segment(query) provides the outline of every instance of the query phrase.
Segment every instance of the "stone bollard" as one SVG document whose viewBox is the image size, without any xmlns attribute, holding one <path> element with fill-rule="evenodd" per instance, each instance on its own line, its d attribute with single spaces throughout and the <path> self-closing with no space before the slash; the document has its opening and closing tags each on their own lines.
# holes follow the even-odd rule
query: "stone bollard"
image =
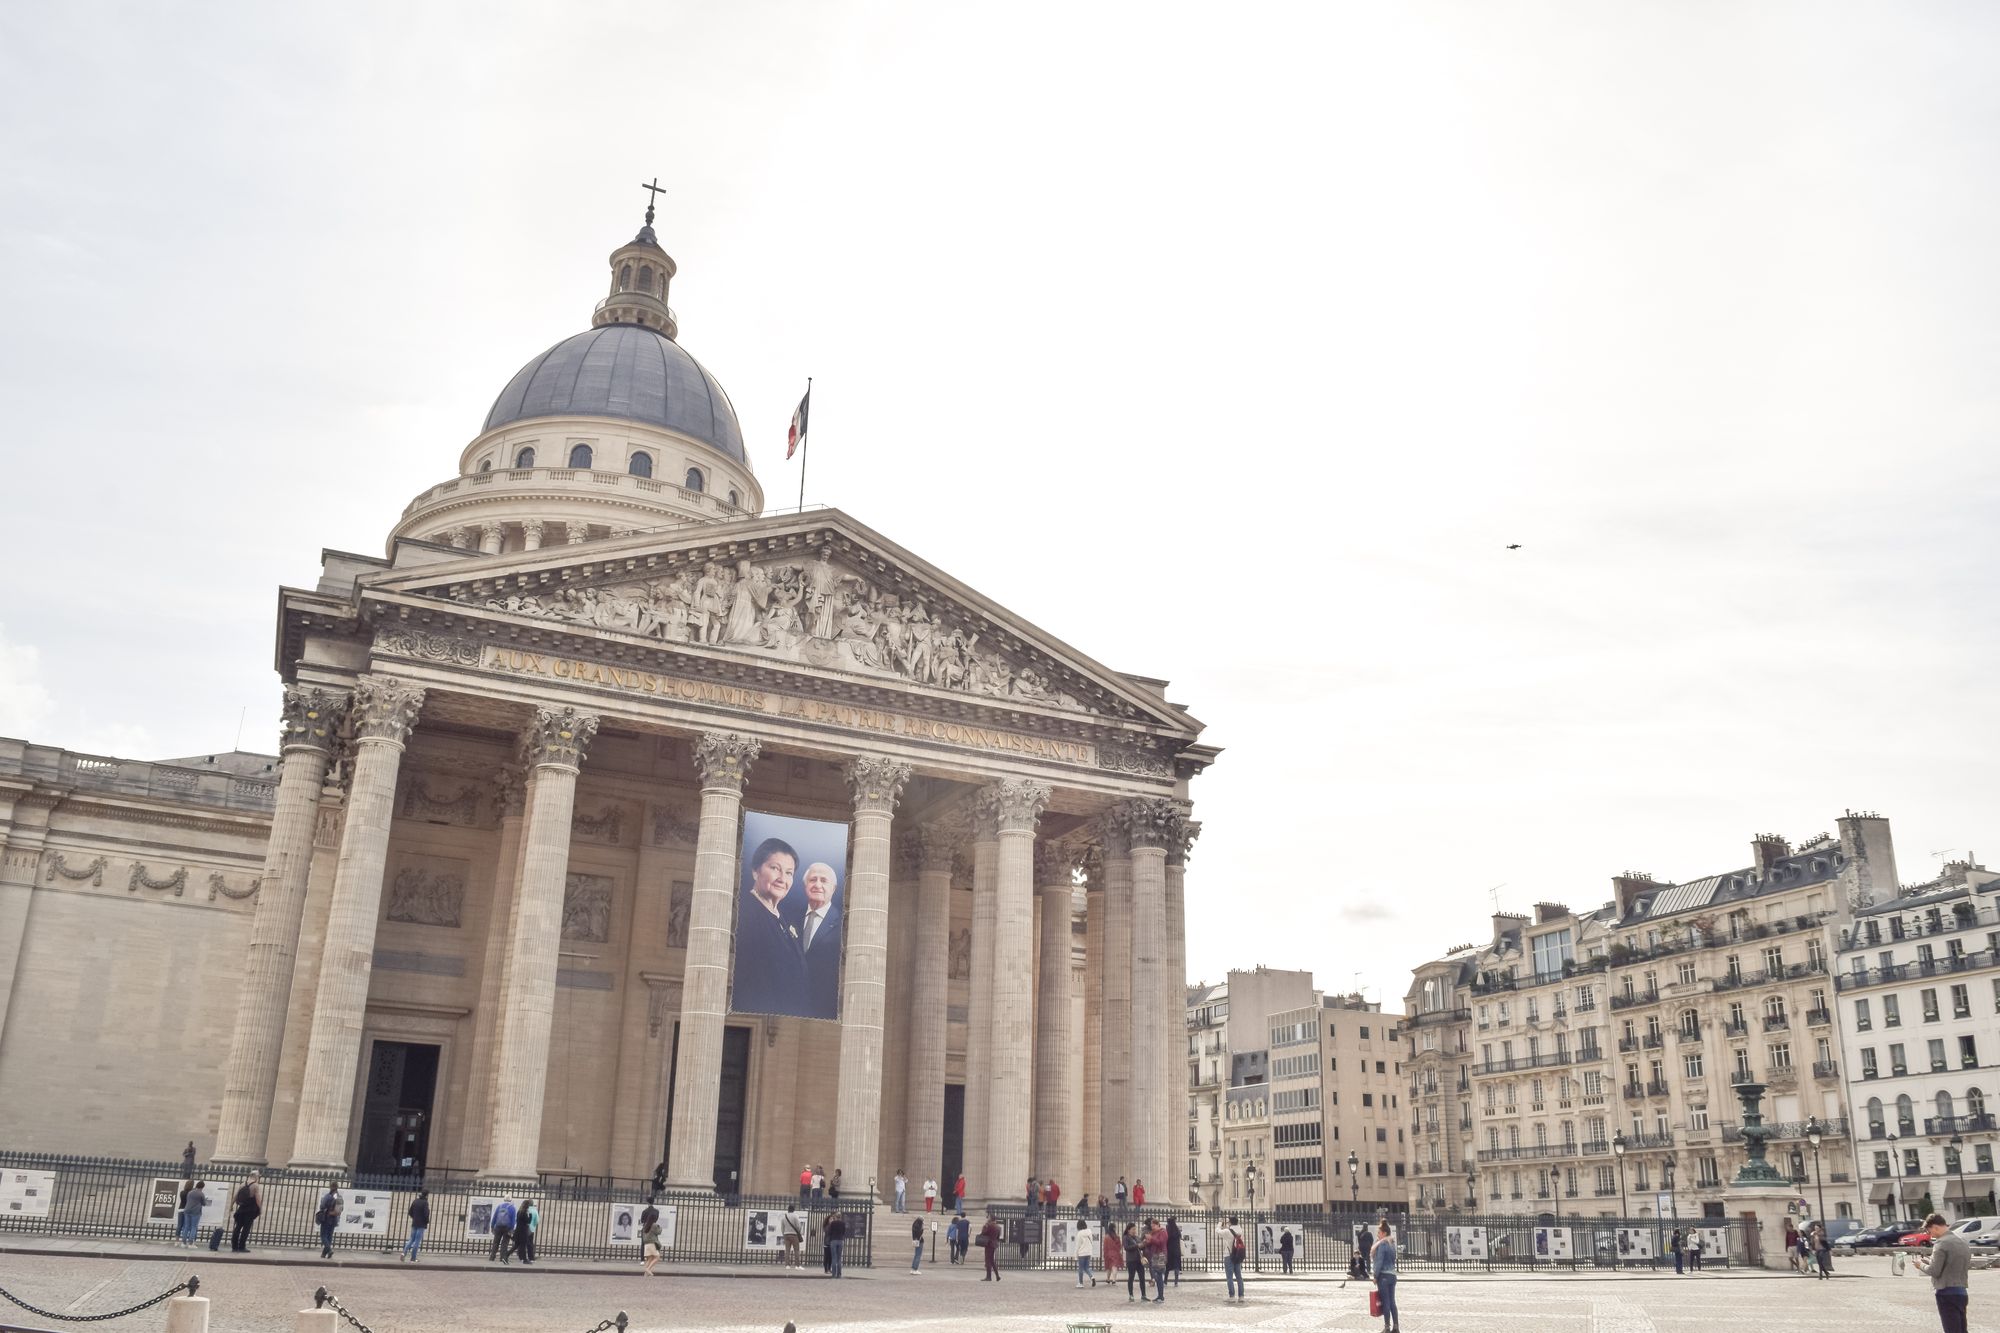
<svg viewBox="0 0 2000 1333">
<path fill-rule="evenodd" d="M 209 1301 L 207 1297 L 193 1296 L 176 1296 L 167 1301 L 166 1333 L 207 1333 L 209 1325 Z"/>
<path fill-rule="evenodd" d="M 338 1333 L 339 1326 L 337 1313 L 330 1309 L 308 1309 L 297 1312 L 294 1333 Z"/>
</svg>

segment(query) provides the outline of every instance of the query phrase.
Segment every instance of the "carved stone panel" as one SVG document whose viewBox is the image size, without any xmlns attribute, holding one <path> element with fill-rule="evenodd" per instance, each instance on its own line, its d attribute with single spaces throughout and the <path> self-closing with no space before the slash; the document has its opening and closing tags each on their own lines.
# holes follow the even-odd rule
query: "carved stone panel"
<svg viewBox="0 0 2000 1333">
<path fill-rule="evenodd" d="M 970 973 L 972 932 L 968 927 L 952 931 L 949 938 L 950 960 L 950 979 L 970 978 Z"/>
<path fill-rule="evenodd" d="M 398 810 L 403 817 L 470 827 L 479 826 L 488 793 L 480 784 L 434 774 L 412 773 L 405 782 Z"/>
<path fill-rule="evenodd" d="M 609 940 L 614 888 L 614 881 L 608 876 L 572 872 L 567 875 L 562 920 L 562 936 L 563 940 L 591 943 L 605 943 Z"/>
<path fill-rule="evenodd" d="M 693 847 L 697 844 L 699 829 L 698 815 L 691 806 L 677 803 L 667 803 L 651 807 L 651 841 L 653 845 L 665 847 Z"/>
<path fill-rule="evenodd" d="M 461 927 L 465 892 L 470 873 L 470 864 L 463 860 L 403 852 L 391 862 L 386 895 L 386 921 L 447 928 Z"/>
<path fill-rule="evenodd" d="M 671 884 L 668 923 L 668 946 L 674 948 L 685 948 L 687 944 L 691 911 L 692 883 L 687 881 L 678 881 Z"/>
<path fill-rule="evenodd" d="M 572 817 L 572 836 L 577 840 L 608 845 L 623 845 L 626 837 L 628 813 L 623 805 L 611 801 L 591 810 L 586 810 L 579 805 Z"/>
</svg>

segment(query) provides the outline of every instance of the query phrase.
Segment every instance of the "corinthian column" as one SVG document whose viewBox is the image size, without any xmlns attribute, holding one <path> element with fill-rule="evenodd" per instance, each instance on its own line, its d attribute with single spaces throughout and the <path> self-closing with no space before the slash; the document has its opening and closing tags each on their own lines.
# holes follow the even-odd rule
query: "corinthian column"
<svg viewBox="0 0 2000 1333">
<path fill-rule="evenodd" d="M 961 842 L 941 829 L 925 828 L 911 838 L 918 870 L 918 898 L 911 995 L 907 1130 L 904 1151 L 911 1178 L 918 1183 L 941 1175 L 946 1067 L 952 869 Z"/>
<path fill-rule="evenodd" d="M 1097 823 L 1104 872 L 1102 976 L 1100 982 L 1100 1137 L 1101 1189 L 1112 1190 L 1121 1175 L 1130 1185 L 1138 1168 L 1131 1155 L 1133 1024 L 1132 959 L 1133 911 L 1129 835 L 1119 809 L 1115 808 Z"/>
<path fill-rule="evenodd" d="M 292 1165 L 344 1170 L 352 1109 L 397 778 L 405 740 L 422 705 L 424 689 L 394 678 L 371 674 L 357 682 L 352 711 L 356 750 L 343 836 L 336 869 L 301 1090 Z"/>
<path fill-rule="evenodd" d="M 991 1091 L 986 1172 L 989 1198 L 1006 1198 L 1021 1191 L 1030 1173 L 1033 1097 L 1034 915 L 1034 837 L 1037 821 L 1051 794 L 1049 787 L 1012 778 L 989 787 L 997 814 L 998 852 L 996 859 L 990 1048 Z"/>
<path fill-rule="evenodd" d="M 1054 1179 L 1067 1190 L 1075 1192 L 1085 1188 L 1079 1180 L 1081 1127 L 1069 1060 L 1073 1051 L 1071 977 L 1071 927 L 1073 884 L 1071 856 L 1064 846 L 1044 842 L 1035 848 L 1035 880 L 1041 900 L 1041 937 L 1037 1011 L 1033 1172 L 1042 1179 Z"/>
<path fill-rule="evenodd" d="M 962 1161 L 969 1192 L 976 1200 L 1008 1197 L 995 1191 L 987 1166 L 991 1101 L 991 1061 L 993 1022 L 994 954 L 998 840 L 998 807 L 989 788 L 976 794 L 973 804 L 973 900 L 965 1092 L 963 1104 Z"/>
<path fill-rule="evenodd" d="M 1180 836 L 1167 848 L 1165 869 L 1166 931 L 1166 983 L 1169 1007 L 1179 1024 L 1167 1048 L 1169 1112 L 1169 1159 L 1173 1169 L 1171 1190 L 1162 1194 L 1170 1203 L 1185 1203 L 1190 1182 L 1181 1172 L 1180 1163 L 1185 1159 L 1179 1150 L 1189 1121 L 1190 1099 L 1190 1061 L 1186 1037 L 1187 982 L 1184 890 L 1186 857 L 1193 840 L 1199 835 L 1200 823 L 1185 818 L 1187 811 L 1183 806 Z"/>
<path fill-rule="evenodd" d="M 1086 843 L 1074 862 L 1086 875 L 1086 917 L 1081 1093 L 1082 1138 L 1081 1145 L 1083 1177 L 1076 1188 L 1096 1193 L 1107 1189 L 1111 1180 L 1105 1173 L 1102 1152 L 1102 982 L 1105 969 L 1103 863 L 1097 850 Z"/>
<path fill-rule="evenodd" d="M 1158 797 L 1124 801 L 1119 812 L 1129 838 L 1132 893 L 1132 988 L 1131 1137 L 1128 1150 L 1137 1178 L 1156 1182 L 1149 1188 L 1167 1190 L 1173 1175 L 1168 1137 L 1168 1093 L 1165 1083 L 1169 1039 L 1175 1031 L 1185 1032 L 1184 1006 L 1166 1010 L 1166 876 L 1166 849 L 1180 841 L 1182 816 L 1178 804 Z"/>
<path fill-rule="evenodd" d="M 281 739 L 282 765 L 269 840 L 244 962 L 237 1017 L 227 1060 L 215 1160 L 261 1164 L 266 1160 L 268 1132 L 312 854 L 312 840 L 321 790 L 338 731 L 351 700 L 348 691 L 294 684 L 285 687 Z"/>
<path fill-rule="evenodd" d="M 527 784 L 513 935 L 509 943 L 498 1041 L 491 1136 L 484 1172 L 490 1176 L 523 1180 L 535 1175 L 542 1121 L 576 783 L 585 750 L 596 733 L 600 720 L 594 715 L 567 708 L 538 708 L 524 738 Z"/>
<path fill-rule="evenodd" d="M 846 769 L 854 803 L 852 866 L 842 915 L 845 953 L 842 977 L 841 1033 L 834 1162 L 858 1186 L 877 1179 L 881 1128 L 882 1060 L 891 827 L 895 803 L 911 772 L 910 764 L 865 755 L 851 760 Z"/>
<path fill-rule="evenodd" d="M 673 1108 L 669 1183 L 677 1188 L 710 1190 L 714 1185 L 715 1129 L 734 919 L 737 858 L 742 788 L 760 748 L 759 739 L 734 733 L 706 732 L 695 742 L 694 758 L 702 778 L 701 806 L 689 924 Z"/>
</svg>

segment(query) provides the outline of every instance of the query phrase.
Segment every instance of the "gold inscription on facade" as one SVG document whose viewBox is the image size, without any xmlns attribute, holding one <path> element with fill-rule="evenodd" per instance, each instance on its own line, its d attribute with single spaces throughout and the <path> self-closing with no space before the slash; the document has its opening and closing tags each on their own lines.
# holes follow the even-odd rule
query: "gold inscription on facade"
<svg viewBox="0 0 2000 1333">
<path fill-rule="evenodd" d="M 1096 766 L 1096 750 L 1093 744 L 836 703 L 601 664 L 568 657 L 487 646 L 482 665 L 491 670 L 609 686 L 660 698 L 732 708 L 788 719 L 1086 766 Z"/>
</svg>

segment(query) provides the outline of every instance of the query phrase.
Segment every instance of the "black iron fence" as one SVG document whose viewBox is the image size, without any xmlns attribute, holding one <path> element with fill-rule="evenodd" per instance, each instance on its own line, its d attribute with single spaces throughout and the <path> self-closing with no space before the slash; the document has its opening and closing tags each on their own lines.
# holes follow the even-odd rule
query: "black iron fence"
<svg viewBox="0 0 2000 1333">
<path fill-rule="evenodd" d="M 1079 1252 L 1089 1252 L 1094 1275 L 1106 1276 L 1103 1238 L 1107 1229 L 1121 1237 L 1127 1223 L 1143 1236 L 1148 1220 L 1173 1221 L 1180 1234 L 1180 1266 L 1185 1273 L 1219 1275 L 1231 1237 L 1223 1228 L 1233 1219 L 1245 1241 L 1245 1273 L 1327 1275 L 1358 1273 L 1357 1248 L 1371 1243 L 1383 1213 L 1322 1213 L 1224 1212 L 1150 1206 L 1144 1208 L 1032 1209 L 1016 1203 L 989 1210 L 1002 1232 L 997 1261 L 1003 1269 L 1074 1268 Z M 1610 1219 L 1555 1216 L 1412 1216 L 1395 1212 L 1386 1215 L 1399 1248 L 1398 1267 L 1409 1273 L 1515 1268 L 1618 1269 L 1673 1267 L 1672 1237 L 1677 1229 L 1683 1233 L 1683 1263 L 1694 1262 L 1689 1246 L 1700 1248 L 1702 1267 L 1742 1266 L 1759 1258 L 1747 1222 L 1719 1217 Z M 986 1215 L 967 1218 L 974 1245 L 965 1263 L 984 1262 L 976 1243 Z M 940 1217 L 936 1255 L 942 1261 L 949 1250 L 949 1216 Z M 1291 1237 L 1289 1265 L 1284 1240 Z"/>
<path fill-rule="evenodd" d="M 359 1175 L 338 1180 L 344 1207 L 331 1243 L 336 1251 L 395 1253 L 410 1237 L 409 1209 L 420 1188 L 428 1189 L 430 1221 L 421 1245 L 423 1254 L 488 1255 L 494 1247 L 491 1220 L 496 1205 L 534 1200 L 539 1217 L 533 1244 L 536 1258 L 639 1262 L 639 1218 L 650 1200 L 647 1184 L 553 1178 L 534 1188 L 455 1176 L 424 1179 Z M 172 1241 L 178 1232 L 180 1190 L 188 1179 L 180 1163 L 0 1152 L 0 1232 Z M 821 1264 L 828 1220 L 837 1212 L 847 1223 L 843 1263 L 867 1268 L 871 1260 L 874 1201 L 866 1194 L 806 1202 L 794 1196 L 721 1196 L 709 1192 L 664 1192 L 650 1198 L 662 1215 L 663 1263 L 782 1264 L 784 1212 L 795 1209 L 806 1235 L 801 1255 L 814 1266 Z M 250 1249 L 319 1249 L 322 1237 L 315 1216 L 331 1181 L 323 1175 L 277 1168 L 260 1170 L 256 1184 L 262 1207 L 247 1236 Z M 196 1242 L 206 1248 L 218 1226 L 230 1245 L 235 1194 L 251 1177 L 248 1167 L 197 1166 L 208 1201 Z"/>
</svg>

